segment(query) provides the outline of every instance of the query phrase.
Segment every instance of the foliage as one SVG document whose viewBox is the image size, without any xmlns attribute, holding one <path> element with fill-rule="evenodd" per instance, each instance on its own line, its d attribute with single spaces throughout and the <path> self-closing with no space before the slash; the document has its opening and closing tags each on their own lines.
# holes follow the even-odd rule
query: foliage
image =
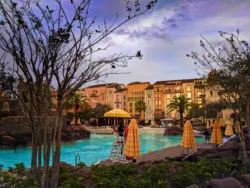
<svg viewBox="0 0 250 188">
<path fill-rule="evenodd" d="M 59 182 L 59 188 L 82 188 L 87 187 L 81 182 L 82 178 L 77 177 L 73 175 L 69 167 L 66 166 L 60 165 L 60 169 Z"/>
<path fill-rule="evenodd" d="M 25 169 L 25 167 L 23 163 L 18 163 L 20 164 L 15 164 L 15 168 L 13 168 L 9 167 L 9 170 L 4 172 L 1 172 L 0 174 L 0 185 L 5 185 L 5 187 L 18 188 L 37 188 L 39 187 L 37 182 L 33 181 L 29 173 L 29 170 Z M 1 168 L 0 170 L 1 171 Z"/>
<path fill-rule="evenodd" d="M 85 108 L 85 109 L 81 111 L 76 113 L 76 117 L 81 118 L 79 119 L 87 121 L 93 116 L 92 113 L 92 108 Z"/>
<path fill-rule="evenodd" d="M 199 104 L 193 103 L 191 103 L 190 107 L 191 107 L 188 111 L 188 113 L 186 117 L 189 119 L 196 118 L 200 118 L 203 114 L 203 110 L 205 109 L 201 108 L 200 108 Z"/>
<path fill-rule="evenodd" d="M 97 187 L 103 188 L 108 187 L 124 187 L 139 188 L 150 187 L 154 188 L 167 187 L 180 188 L 188 186 L 192 184 L 196 184 L 201 185 L 207 180 L 213 178 L 222 178 L 235 175 L 234 166 L 232 163 L 222 160 L 210 160 L 212 161 L 185 162 L 181 162 L 165 161 L 157 164 L 136 166 L 138 165 L 133 164 L 114 166 L 93 166 L 89 175 L 92 180 L 96 183 Z"/>
<path fill-rule="evenodd" d="M 75 112 L 77 112 L 79 108 L 84 107 L 88 104 L 87 101 L 88 100 L 85 96 L 81 96 L 79 93 L 74 93 L 70 96 L 69 100 L 68 100 L 64 103 L 64 107 L 65 109 L 69 109 L 74 108 Z"/>
<path fill-rule="evenodd" d="M 75 165 L 78 167 L 83 167 L 87 165 L 85 163 L 81 161 L 82 162 L 80 162 L 77 164 Z"/>
<path fill-rule="evenodd" d="M 184 95 L 180 95 L 179 97 L 176 96 L 172 99 L 174 100 L 170 102 L 167 106 L 169 112 L 176 110 L 180 113 L 180 126 L 183 127 L 184 117 L 183 119 L 183 114 L 190 106 L 191 105 L 188 100 Z"/>
<path fill-rule="evenodd" d="M 140 101 L 136 101 L 135 106 L 135 110 L 140 113 L 143 111 L 143 113 L 146 109 L 146 103 L 142 100 L 138 100 Z"/>
<path fill-rule="evenodd" d="M 112 109 L 109 105 L 103 104 L 98 103 L 95 108 L 92 109 L 92 113 L 93 117 L 98 118 L 102 117 L 105 115 L 103 114 L 111 110 Z"/>
</svg>

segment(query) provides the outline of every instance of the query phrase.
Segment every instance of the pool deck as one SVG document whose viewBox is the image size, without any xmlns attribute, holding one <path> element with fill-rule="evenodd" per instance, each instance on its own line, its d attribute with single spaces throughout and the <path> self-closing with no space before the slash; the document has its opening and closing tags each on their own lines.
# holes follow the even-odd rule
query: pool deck
<svg viewBox="0 0 250 188">
<path fill-rule="evenodd" d="M 145 162 L 149 162 L 161 161 L 167 159 L 174 159 L 183 157 L 183 155 L 187 155 L 187 149 L 181 146 L 175 146 L 171 147 L 156 151 L 141 155 L 141 156 L 137 158 L 136 162 L 137 164 Z M 188 150 L 188 155 L 192 155 L 193 154 L 199 149 L 210 149 L 214 146 L 211 144 L 207 144 L 201 143 L 203 144 L 197 144 L 197 148 Z M 106 160 L 99 163 L 102 165 L 106 165 L 108 166 L 116 164 L 114 163 L 110 160 Z"/>
</svg>

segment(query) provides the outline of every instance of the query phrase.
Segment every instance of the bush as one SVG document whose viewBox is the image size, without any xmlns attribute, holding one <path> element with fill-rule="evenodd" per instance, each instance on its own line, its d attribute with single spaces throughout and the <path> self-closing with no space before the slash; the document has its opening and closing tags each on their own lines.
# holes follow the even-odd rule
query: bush
<svg viewBox="0 0 250 188">
<path fill-rule="evenodd" d="M 33 181 L 29 173 L 29 172 L 25 167 L 23 163 L 18 163 L 20 164 L 15 164 L 15 168 L 13 168 L 9 167 L 8 170 L 9 168 L 8 172 L 4 172 L 0 173 L 0 185 L 4 185 L 4 187 L 19 188 L 27 188 L 27 187 L 31 188 L 35 188 L 39 187 L 37 182 Z"/>
<path fill-rule="evenodd" d="M 106 187 L 127 187 L 134 188 L 155 187 L 153 188 L 169 187 L 180 188 L 188 186 L 192 184 L 197 184 L 201 186 L 207 180 L 213 178 L 222 178 L 235 175 L 235 172 L 232 163 L 222 160 L 211 160 L 213 161 L 185 162 L 181 162 L 165 161 L 157 164 L 143 165 L 137 166 L 133 164 L 114 166 L 93 166 L 89 175 L 91 179 L 95 182 L 97 187 L 105 188 Z"/>
<path fill-rule="evenodd" d="M 83 162 L 79 162 L 79 163 L 75 165 L 78 167 L 85 167 L 87 165 Z"/>
</svg>

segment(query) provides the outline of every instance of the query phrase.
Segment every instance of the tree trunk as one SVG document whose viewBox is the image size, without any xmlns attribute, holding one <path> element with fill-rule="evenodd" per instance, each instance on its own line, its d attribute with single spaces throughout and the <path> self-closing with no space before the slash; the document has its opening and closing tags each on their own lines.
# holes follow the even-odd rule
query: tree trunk
<svg viewBox="0 0 250 188">
<path fill-rule="evenodd" d="M 59 176 L 59 169 L 60 157 L 61 141 L 62 123 L 62 109 L 61 102 L 62 101 L 58 102 L 58 109 L 57 113 L 58 113 L 56 118 L 56 122 L 55 133 L 54 133 L 56 137 L 56 143 L 54 147 L 55 151 L 53 154 L 52 172 L 51 175 L 51 188 L 57 188 Z"/>
<path fill-rule="evenodd" d="M 248 100 L 247 98 L 246 112 L 246 125 L 248 128 L 248 135 L 250 139 L 250 97 Z"/>
<path fill-rule="evenodd" d="M 36 181 L 36 176 L 37 160 L 37 141 L 35 129 L 33 126 L 32 135 L 32 153 L 31 166 L 33 177 Z"/>
<path fill-rule="evenodd" d="M 75 123 L 75 127 L 77 124 L 77 119 L 76 115 L 77 111 L 77 108 L 75 106 L 74 111 Z"/>
<path fill-rule="evenodd" d="M 184 112 L 180 111 L 180 127 L 183 127 L 184 123 L 183 117 L 183 113 Z"/>
<path fill-rule="evenodd" d="M 50 145 L 51 135 L 49 130 L 48 121 L 48 117 L 45 116 L 44 119 L 44 123 L 43 140 L 43 152 L 44 164 L 41 179 L 41 188 L 47 188 L 48 186 L 48 178 L 49 172 L 48 174 L 50 155 Z"/>
</svg>

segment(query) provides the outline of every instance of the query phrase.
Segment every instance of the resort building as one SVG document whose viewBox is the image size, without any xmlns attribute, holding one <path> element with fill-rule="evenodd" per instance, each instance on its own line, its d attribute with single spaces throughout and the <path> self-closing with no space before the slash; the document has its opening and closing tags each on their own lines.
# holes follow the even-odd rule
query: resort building
<svg viewBox="0 0 250 188">
<path fill-rule="evenodd" d="M 121 109 L 127 111 L 127 94 L 128 90 L 126 86 L 127 85 L 121 84 L 120 83 L 117 88 L 115 92 L 114 91 L 113 104 L 114 108 Z"/>
<path fill-rule="evenodd" d="M 149 85 L 145 90 L 145 102 L 146 106 L 145 115 L 145 121 L 146 123 L 150 123 L 150 122 L 154 121 L 154 89 L 153 85 Z"/>
<path fill-rule="evenodd" d="M 170 112 L 168 108 L 167 107 L 171 102 L 175 96 L 177 97 L 181 95 L 184 95 L 189 100 L 190 104 L 191 102 L 200 104 L 200 106 L 204 106 L 205 96 L 205 80 L 201 79 L 187 79 L 183 80 L 176 80 L 158 81 L 153 85 L 154 89 L 154 112 L 155 116 L 158 116 L 158 118 L 172 118 L 179 119 L 179 113 L 175 111 Z"/>
<path fill-rule="evenodd" d="M 101 84 L 90 86 L 86 88 L 80 90 L 79 93 L 83 96 L 85 96 L 88 103 L 91 108 L 95 108 L 98 103 L 103 104 L 109 104 L 113 109 L 113 94 L 115 90 L 115 87 L 119 84 L 117 83 L 111 83 L 107 84 Z"/>
<path fill-rule="evenodd" d="M 145 120 L 144 113 L 143 111 L 140 118 L 140 112 L 137 112 L 135 107 L 135 103 L 140 100 L 145 102 L 145 89 L 151 84 L 148 82 L 133 82 L 127 85 L 128 92 L 127 90 L 127 101 L 128 99 L 127 106 L 128 112 L 134 117 L 138 119 Z"/>
</svg>

